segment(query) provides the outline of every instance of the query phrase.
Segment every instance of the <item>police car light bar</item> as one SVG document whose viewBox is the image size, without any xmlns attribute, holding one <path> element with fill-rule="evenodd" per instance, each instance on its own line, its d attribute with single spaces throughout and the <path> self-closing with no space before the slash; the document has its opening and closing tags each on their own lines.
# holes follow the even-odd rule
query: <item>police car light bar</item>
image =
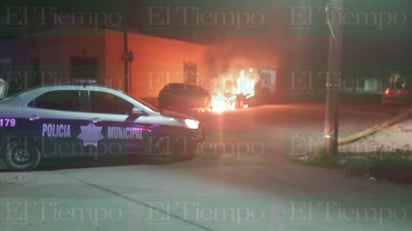
<svg viewBox="0 0 412 231">
<path fill-rule="evenodd" d="M 84 86 L 91 85 L 92 85 L 96 84 L 96 80 L 90 79 L 73 79 L 73 83 L 76 84 Z"/>
</svg>

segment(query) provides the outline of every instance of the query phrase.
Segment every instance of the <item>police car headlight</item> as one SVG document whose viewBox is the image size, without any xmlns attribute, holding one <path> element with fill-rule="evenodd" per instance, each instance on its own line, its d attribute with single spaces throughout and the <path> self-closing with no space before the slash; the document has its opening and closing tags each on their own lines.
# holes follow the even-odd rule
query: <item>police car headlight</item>
<svg viewBox="0 0 412 231">
<path fill-rule="evenodd" d="M 199 125 L 199 122 L 197 120 L 189 119 L 185 119 L 185 121 L 184 121 L 187 127 L 191 129 L 198 129 Z"/>
</svg>

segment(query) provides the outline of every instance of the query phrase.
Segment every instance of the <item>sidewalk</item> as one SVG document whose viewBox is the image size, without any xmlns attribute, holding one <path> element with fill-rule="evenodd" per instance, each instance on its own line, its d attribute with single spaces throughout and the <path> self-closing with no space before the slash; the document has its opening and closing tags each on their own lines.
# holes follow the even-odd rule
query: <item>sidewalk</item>
<svg viewBox="0 0 412 231">
<path fill-rule="evenodd" d="M 339 168 L 343 172 L 345 176 L 367 178 L 370 180 L 386 181 L 399 184 L 412 186 L 412 108 L 405 111 L 401 112 L 395 116 L 379 124 L 339 139 L 338 151 L 339 155 L 325 155 L 323 146 L 319 145 L 319 151 L 308 153 L 309 154 L 298 158 L 299 162 L 312 166 L 332 168 Z"/>
<path fill-rule="evenodd" d="M 344 144 L 339 145 L 338 152 L 345 153 L 355 153 L 359 154 L 366 153 L 380 153 L 403 152 L 407 152 L 412 151 L 412 118 L 408 118 L 392 125 L 387 127 L 377 128 L 374 133 L 363 137 L 355 141 Z"/>
</svg>

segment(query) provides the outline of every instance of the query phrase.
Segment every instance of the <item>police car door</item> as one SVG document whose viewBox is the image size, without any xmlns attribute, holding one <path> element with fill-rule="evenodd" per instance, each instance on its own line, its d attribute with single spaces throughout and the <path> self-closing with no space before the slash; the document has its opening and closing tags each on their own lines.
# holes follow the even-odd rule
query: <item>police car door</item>
<svg viewBox="0 0 412 231">
<path fill-rule="evenodd" d="M 113 156 L 123 154 L 141 153 L 143 143 L 142 126 L 137 123 L 135 118 L 131 118 L 131 113 L 134 106 L 132 103 L 120 97 L 109 92 L 102 91 L 90 90 L 89 92 L 90 104 L 90 123 L 81 128 L 87 131 L 82 136 L 90 138 L 89 142 L 96 145 L 99 154 L 109 155 Z M 88 130 L 95 130 L 97 129 L 102 132 L 96 135 L 89 135 Z"/>
<path fill-rule="evenodd" d="M 86 114 L 82 110 L 81 94 L 80 91 L 68 89 L 56 89 L 44 93 L 36 97 L 28 103 L 27 107 L 23 112 L 24 117 L 28 119 L 25 125 L 25 130 L 27 135 L 33 138 L 34 142 L 38 145 L 43 155 L 50 157 L 69 157 L 82 155 L 86 154 L 76 136 L 78 124 L 82 124 L 86 122 L 82 120 L 82 114 Z"/>
</svg>

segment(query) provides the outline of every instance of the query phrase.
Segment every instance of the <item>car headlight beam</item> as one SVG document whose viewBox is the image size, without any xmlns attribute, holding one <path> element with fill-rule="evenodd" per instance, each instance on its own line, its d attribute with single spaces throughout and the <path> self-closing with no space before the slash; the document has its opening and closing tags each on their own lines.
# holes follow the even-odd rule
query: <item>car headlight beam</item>
<svg viewBox="0 0 412 231">
<path fill-rule="evenodd" d="M 187 127 L 191 129 L 198 129 L 199 127 L 199 121 L 191 119 L 185 119 L 184 121 Z"/>
</svg>

